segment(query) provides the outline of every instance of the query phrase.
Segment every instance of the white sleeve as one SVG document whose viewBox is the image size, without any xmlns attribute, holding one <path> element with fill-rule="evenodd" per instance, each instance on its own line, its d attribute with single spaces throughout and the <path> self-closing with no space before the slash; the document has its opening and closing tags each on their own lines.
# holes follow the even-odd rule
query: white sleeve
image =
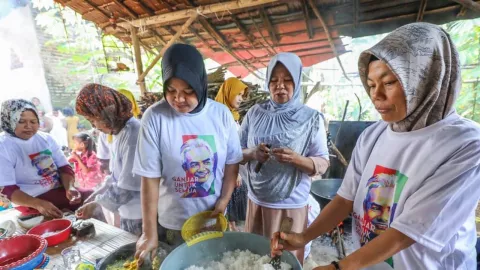
<svg viewBox="0 0 480 270">
<path fill-rule="evenodd" d="M 130 130 L 129 134 L 121 139 L 125 140 L 119 144 L 118 154 L 121 161 L 121 169 L 119 174 L 117 178 L 119 188 L 131 191 L 140 191 L 141 180 L 140 175 L 133 174 L 134 159 L 135 159 L 137 143 L 138 135 L 138 130 Z"/>
<path fill-rule="evenodd" d="M 467 145 L 463 150 L 458 152 L 445 163 L 438 168 L 432 176 L 423 181 L 419 189 L 417 190 L 407 198 L 403 207 L 403 212 L 395 217 L 390 227 L 395 228 L 418 243 L 437 252 L 441 252 L 444 247 L 455 235 L 475 210 L 480 196 L 480 185 L 479 181 L 480 173 L 480 141 L 471 145 Z"/>
<path fill-rule="evenodd" d="M 226 164 L 236 164 L 242 161 L 243 159 L 243 155 L 236 123 L 235 122 L 231 113 L 225 110 L 226 113 L 228 113 L 227 119 L 228 123 L 226 125 L 228 129 L 227 147 Z"/>
<path fill-rule="evenodd" d="M 364 147 L 361 145 L 363 142 L 362 138 L 364 133 L 358 139 L 352 154 L 351 159 L 349 163 L 348 167 L 343 179 L 342 184 L 337 193 L 340 196 L 350 201 L 354 201 L 358 187 L 360 182 L 364 167 L 363 163 L 362 158 L 361 152 Z"/>
<path fill-rule="evenodd" d="M 6 147 L 4 147 L 0 145 L 0 177 L 0 187 L 8 186 L 12 185 L 16 185 L 16 180 L 15 167 L 14 163 L 10 160 L 9 154 L 5 148 Z"/>
<path fill-rule="evenodd" d="M 134 173 L 144 177 L 157 178 L 162 176 L 162 158 L 160 144 L 160 139 L 161 133 L 159 120 L 155 121 L 151 108 L 145 112 L 142 118 L 140 131 L 138 137 L 138 141 L 135 158 L 135 162 L 133 170 Z"/>
<path fill-rule="evenodd" d="M 101 132 L 98 139 L 97 152 L 97 156 L 99 159 L 108 160 L 110 159 L 110 150 L 109 145 L 107 140 L 107 136 L 105 133 Z"/>
<path fill-rule="evenodd" d="M 307 157 L 321 157 L 327 160 L 329 160 L 329 155 L 327 143 L 327 138 L 324 124 L 323 119 L 320 115 L 319 127 L 318 132 L 312 140 L 312 142 L 310 145 L 309 150 L 307 154 Z"/>
<path fill-rule="evenodd" d="M 68 165 L 69 165 L 69 163 L 63 152 L 58 144 L 53 137 L 47 134 L 47 139 L 49 146 L 50 149 L 52 153 L 52 157 L 55 163 L 58 168 Z"/>
</svg>

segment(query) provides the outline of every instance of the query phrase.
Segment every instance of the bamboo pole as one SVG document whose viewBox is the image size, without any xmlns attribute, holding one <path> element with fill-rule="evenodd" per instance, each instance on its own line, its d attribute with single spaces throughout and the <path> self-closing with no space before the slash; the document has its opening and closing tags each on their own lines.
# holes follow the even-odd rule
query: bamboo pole
<svg viewBox="0 0 480 270">
<path fill-rule="evenodd" d="M 137 84 L 139 84 L 140 90 L 142 95 L 144 95 L 147 91 L 144 79 L 141 76 L 143 72 L 143 67 L 142 63 L 141 54 L 140 43 L 137 34 L 137 30 L 135 27 L 131 27 L 131 33 L 132 43 L 134 50 L 136 69 L 138 75 L 138 79 Z"/>
<path fill-rule="evenodd" d="M 468 0 L 452 0 L 452 1 L 462 5 L 474 11 L 480 12 L 480 3 L 474 2 L 476 1 Z"/>
<path fill-rule="evenodd" d="M 324 29 L 326 35 L 331 47 L 332 51 L 336 58 L 342 70 L 343 74 L 348 81 L 351 81 L 346 72 L 342 64 L 335 46 L 335 44 L 332 38 L 329 30 L 327 25 L 316 6 L 313 0 L 308 0 L 309 3 L 314 13 L 317 17 Z"/>
<path fill-rule="evenodd" d="M 193 13 L 191 17 L 184 23 L 182 27 L 168 42 L 162 49 L 152 62 L 147 68 L 139 77 L 137 83 L 141 83 L 150 71 L 157 63 L 161 58 L 165 52 L 181 35 L 196 19 L 198 17 L 198 13 Z"/>
<path fill-rule="evenodd" d="M 227 11 L 232 12 L 243 9 L 250 8 L 258 7 L 266 4 L 275 3 L 282 0 L 235 0 L 237 1 L 232 1 L 212 4 L 184 10 L 175 11 L 163 14 L 156 15 L 144 18 L 134 20 L 130 22 L 125 22 L 119 23 L 119 25 L 128 26 L 128 24 L 132 24 L 136 27 L 152 25 L 157 24 L 164 24 L 175 21 L 187 19 L 191 17 L 193 13 L 198 13 L 207 16 L 212 14 L 219 13 Z"/>
<path fill-rule="evenodd" d="M 420 6 L 416 21 L 419 22 L 423 21 L 424 12 L 425 12 L 427 4 L 427 0 L 421 0 Z"/>
</svg>

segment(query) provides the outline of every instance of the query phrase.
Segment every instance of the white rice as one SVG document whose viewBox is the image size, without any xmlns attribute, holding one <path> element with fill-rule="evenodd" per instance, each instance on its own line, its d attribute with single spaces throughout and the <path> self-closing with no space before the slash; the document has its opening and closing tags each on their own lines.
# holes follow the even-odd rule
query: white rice
<svg viewBox="0 0 480 270">
<path fill-rule="evenodd" d="M 223 253 L 222 261 L 214 261 L 203 264 L 199 266 L 190 266 L 185 270 L 243 270 L 247 269 L 256 270 L 275 270 L 269 263 L 271 259 L 270 257 L 266 255 L 262 257 L 247 250 L 246 251 L 236 250 Z M 288 270 L 292 269 L 291 265 L 281 262 L 281 270 Z"/>
</svg>

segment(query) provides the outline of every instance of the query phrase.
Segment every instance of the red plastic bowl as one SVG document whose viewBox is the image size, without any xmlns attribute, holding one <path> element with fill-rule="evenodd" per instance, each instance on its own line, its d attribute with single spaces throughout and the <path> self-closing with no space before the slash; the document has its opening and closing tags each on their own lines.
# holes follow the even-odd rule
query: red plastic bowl
<svg viewBox="0 0 480 270">
<path fill-rule="evenodd" d="M 0 269 L 11 269 L 28 263 L 39 258 L 43 258 L 43 254 L 47 247 L 47 241 L 39 236 L 33 235 L 20 235 L 2 239 L 0 241 Z"/>
<path fill-rule="evenodd" d="M 48 242 L 48 246 L 54 246 L 67 240 L 70 236 L 72 228 L 72 221 L 65 219 L 56 219 L 49 221 L 45 222 L 34 227 L 26 233 L 29 234 L 37 235 L 43 238 Z M 58 232 L 54 234 L 47 237 L 43 237 L 42 235 L 49 232 Z"/>
</svg>

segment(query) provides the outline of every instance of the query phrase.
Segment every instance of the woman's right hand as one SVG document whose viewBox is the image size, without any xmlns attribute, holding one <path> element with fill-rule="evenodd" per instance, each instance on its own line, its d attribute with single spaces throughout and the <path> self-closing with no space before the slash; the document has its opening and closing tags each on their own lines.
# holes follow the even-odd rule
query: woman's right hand
<svg viewBox="0 0 480 270">
<path fill-rule="evenodd" d="M 277 256 L 281 256 L 284 249 L 291 251 L 299 249 L 304 247 L 308 243 L 304 233 L 285 233 L 275 232 L 271 240 L 271 256 L 273 257 Z M 281 237 L 284 241 L 283 245 L 278 243 Z"/>
<path fill-rule="evenodd" d="M 135 259 L 138 259 L 138 266 L 141 266 L 147 256 L 151 256 L 151 261 L 153 261 L 157 253 L 158 243 L 158 235 L 150 236 L 148 236 L 144 233 L 143 232 L 136 244 L 136 248 Z"/>
<path fill-rule="evenodd" d="M 88 219 L 93 217 L 95 210 L 98 204 L 95 202 L 92 202 L 85 204 L 76 211 L 76 217 L 79 219 Z"/>
<path fill-rule="evenodd" d="M 254 153 L 255 157 L 255 158 L 258 162 L 262 163 L 266 162 L 269 158 L 270 156 L 269 151 L 270 153 L 270 149 L 264 143 L 260 143 L 262 144 L 258 145 Z"/>
<path fill-rule="evenodd" d="M 37 210 L 44 216 L 55 218 L 59 218 L 63 216 L 63 212 L 50 202 L 45 200 L 41 200 L 41 199 L 34 205 L 36 205 L 35 208 Z"/>
</svg>

